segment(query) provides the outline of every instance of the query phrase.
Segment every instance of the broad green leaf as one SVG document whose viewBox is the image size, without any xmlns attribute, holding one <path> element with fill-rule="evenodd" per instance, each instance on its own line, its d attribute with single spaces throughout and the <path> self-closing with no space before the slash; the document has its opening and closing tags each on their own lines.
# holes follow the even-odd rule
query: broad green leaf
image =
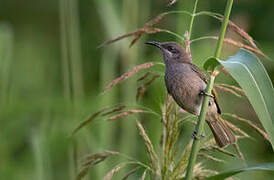
<svg viewBox="0 0 274 180">
<path fill-rule="evenodd" d="M 217 58 L 213 57 L 209 57 L 205 62 L 203 66 L 203 67 L 206 71 L 213 72 L 218 65 L 220 65 L 220 63 Z"/>
<path fill-rule="evenodd" d="M 274 171 L 274 163 L 272 162 L 270 163 L 265 163 L 258 165 L 252 166 L 245 168 L 236 169 L 228 171 L 223 172 L 213 176 L 211 176 L 205 179 L 206 180 L 222 180 L 226 178 L 230 177 L 236 174 L 243 172 L 255 170 Z"/>
<path fill-rule="evenodd" d="M 229 57 L 228 60 L 224 61 L 218 60 L 246 92 L 246 95 L 254 109 L 260 120 L 268 135 L 269 135 L 273 150 L 274 148 L 274 91 L 273 86 L 269 77 L 263 65 L 254 54 L 249 51 L 242 49 L 240 49 L 238 53 L 234 56 Z"/>
</svg>

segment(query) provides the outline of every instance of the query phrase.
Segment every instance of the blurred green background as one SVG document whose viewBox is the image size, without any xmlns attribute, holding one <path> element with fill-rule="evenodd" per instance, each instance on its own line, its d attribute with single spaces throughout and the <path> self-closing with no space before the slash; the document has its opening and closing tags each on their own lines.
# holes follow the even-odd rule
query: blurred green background
<svg viewBox="0 0 274 180">
<path fill-rule="evenodd" d="M 138 86 L 135 77 L 114 88 L 102 95 L 101 93 L 106 84 L 136 65 L 149 61 L 162 62 L 158 51 L 144 45 L 144 40 L 154 40 L 165 41 L 176 40 L 172 36 L 162 33 L 144 36 L 133 47 L 129 48 L 130 38 L 102 48 L 97 48 L 102 42 L 116 37 L 127 32 L 132 32 L 160 13 L 171 10 L 191 10 L 193 6 L 193 0 L 179 0 L 174 6 L 168 7 L 165 0 L 65 0 L 0 0 L 0 143 L 0 179 L 34 179 L 38 180 L 57 179 L 74 179 L 81 161 L 86 154 L 100 152 L 106 149 L 118 151 L 145 162 L 146 157 L 143 143 L 137 132 L 135 119 L 143 119 L 148 133 L 157 148 L 161 134 L 161 124 L 159 118 L 150 115 L 140 116 L 132 116 L 111 122 L 98 119 L 73 137 L 69 136 L 73 129 L 87 116 L 108 105 L 125 104 L 132 107 L 136 104 L 135 99 Z M 237 24 L 243 28 L 256 40 L 257 44 L 270 58 L 274 60 L 274 1 L 270 0 L 259 1 L 255 0 L 243 1 L 234 1 L 231 19 Z M 240 140 L 240 145 L 249 165 L 265 162 L 274 161 L 274 154 L 269 143 L 257 133 L 252 131 L 253 140 Z M 231 112 L 259 123 L 255 113 L 245 98 L 238 98 L 219 91 L 221 99 L 221 106 L 224 112 Z M 161 77 L 149 88 L 144 97 L 139 103 L 159 112 L 165 96 L 165 88 Z M 193 33 L 193 38 L 208 35 L 217 35 L 220 24 L 214 19 L 203 16 L 195 19 Z M 215 49 L 215 41 L 211 40 L 192 43 L 192 54 L 195 64 L 201 66 L 206 57 L 212 56 Z M 159 27 L 172 30 L 182 35 L 188 29 L 189 17 L 184 15 L 171 15 L 160 22 Z M 101 179 L 120 159 L 109 161 L 91 170 L 87 179 Z M 198 11 L 205 10 L 222 13 L 225 6 L 225 1 L 202 0 L 198 5 Z M 270 179 L 274 178 L 274 173 L 254 172 L 239 174 L 238 179 Z M 209 168 L 216 169 L 241 167 L 237 160 L 224 164 L 209 163 Z M 274 67 L 273 62 L 261 58 L 273 82 L 274 76 Z M 223 57 L 236 53 L 237 48 L 225 45 Z M 217 82 L 235 84 L 232 78 L 222 75 L 217 78 Z M 227 34 L 237 40 L 241 40 L 232 31 Z M 192 130 L 188 128 L 186 133 L 190 138 Z M 142 172 L 130 178 L 138 179 Z M 238 125 L 248 131 L 252 129 Z"/>
</svg>

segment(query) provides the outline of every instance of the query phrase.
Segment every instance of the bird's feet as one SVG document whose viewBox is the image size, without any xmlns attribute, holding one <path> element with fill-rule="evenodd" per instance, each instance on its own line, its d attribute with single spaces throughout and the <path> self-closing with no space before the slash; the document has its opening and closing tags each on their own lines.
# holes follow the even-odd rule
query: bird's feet
<svg viewBox="0 0 274 180">
<path fill-rule="evenodd" d="M 196 130 L 195 130 L 192 135 L 192 138 L 196 140 L 198 140 L 205 137 L 205 135 L 206 134 L 202 133 L 199 138 L 197 135 L 197 134 Z"/>
<path fill-rule="evenodd" d="M 206 96 L 213 98 L 215 98 L 213 95 L 209 94 L 206 93 L 205 90 L 201 90 L 199 94 L 199 95 Z"/>
</svg>

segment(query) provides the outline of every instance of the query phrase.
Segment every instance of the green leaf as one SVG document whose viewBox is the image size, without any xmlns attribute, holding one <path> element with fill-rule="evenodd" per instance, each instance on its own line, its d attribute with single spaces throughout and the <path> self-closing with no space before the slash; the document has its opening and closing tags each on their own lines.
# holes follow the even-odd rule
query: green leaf
<svg viewBox="0 0 274 180">
<path fill-rule="evenodd" d="M 244 49 L 240 49 L 238 53 L 234 56 L 229 57 L 228 60 L 224 61 L 218 60 L 246 92 L 246 95 L 254 109 L 266 131 L 269 136 L 273 150 L 274 148 L 274 91 L 273 86 L 269 77 L 263 65 L 253 53 Z"/>
<path fill-rule="evenodd" d="M 205 179 L 206 180 L 222 180 L 224 179 L 232 176 L 239 173 L 253 170 L 259 170 L 270 171 L 274 171 L 274 163 L 272 162 L 270 163 L 265 163 L 258 165 L 256 165 L 245 168 L 236 169 L 228 171 L 223 172 L 213 176 L 211 176 Z"/>
<path fill-rule="evenodd" d="M 218 59 L 214 57 L 209 57 L 205 62 L 203 66 L 203 67 L 206 71 L 213 72 L 218 65 L 220 65 L 220 63 Z"/>
</svg>

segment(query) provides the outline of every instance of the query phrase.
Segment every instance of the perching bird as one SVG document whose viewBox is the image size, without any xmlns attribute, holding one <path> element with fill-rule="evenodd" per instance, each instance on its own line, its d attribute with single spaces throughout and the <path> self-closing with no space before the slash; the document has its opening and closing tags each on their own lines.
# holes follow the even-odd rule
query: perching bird
<svg viewBox="0 0 274 180">
<path fill-rule="evenodd" d="M 178 105 L 185 110 L 190 113 L 199 116 L 201 109 L 203 96 L 208 94 L 205 93 L 207 78 L 205 73 L 192 63 L 192 59 L 181 46 L 181 45 L 175 42 L 160 42 L 150 41 L 145 43 L 151 45 L 158 47 L 161 50 L 163 57 L 165 65 L 165 82 L 168 93 L 170 94 Z M 206 116 L 206 121 L 210 128 L 214 136 L 215 140 L 219 147 L 224 147 L 228 145 L 236 142 L 235 135 L 231 131 L 224 120 L 220 117 L 221 111 L 216 99 L 216 95 L 215 91 L 211 91 L 213 95 L 208 95 L 212 97 L 210 97 L 209 104 Z"/>
</svg>

